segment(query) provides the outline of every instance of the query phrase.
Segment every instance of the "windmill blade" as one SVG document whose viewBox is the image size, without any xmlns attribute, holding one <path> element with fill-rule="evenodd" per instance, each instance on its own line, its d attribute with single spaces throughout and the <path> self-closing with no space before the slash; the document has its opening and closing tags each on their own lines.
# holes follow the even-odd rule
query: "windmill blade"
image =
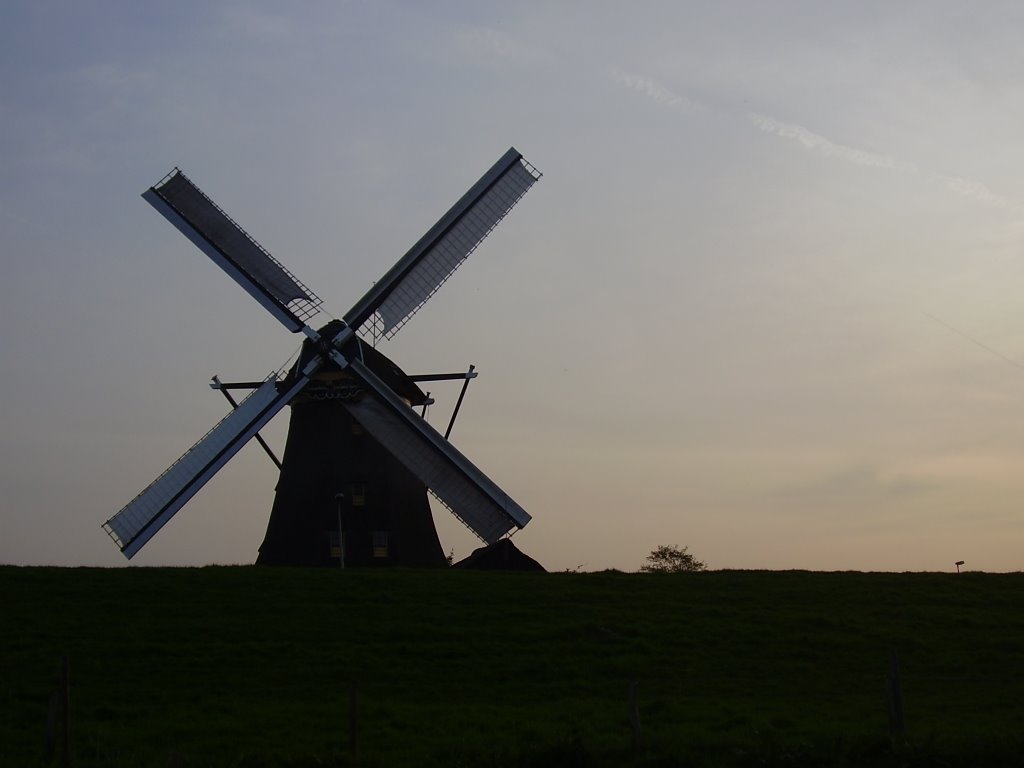
<svg viewBox="0 0 1024 768">
<path fill-rule="evenodd" d="M 487 543 L 493 543 L 514 528 L 522 528 L 531 520 L 530 515 L 425 421 L 420 418 L 377 377 L 362 361 L 357 358 L 349 361 L 349 369 L 368 386 L 362 398 L 343 402 L 354 418 L 413 474 L 458 518 Z"/>
<path fill-rule="evenodd" d="M 134 499 L 104 524 L 104 528 L 129 560 L 250 439 L 303 388 L 320 361 L 318 357 L 305 371 L 279 391 L 276 375 L 269 378 Z"/>
<path fill-rule="evenodd" d="M 301 331 L 308 319 L 317 314 L 322 301 L 262 247 L 176 167 L 172 172 L 142 195 L 145 199 L 293 333 Z"/>
<path fill-rule="evenodd" d="M 511 147 L 498 161 L 391 269 L 343 318 L 347 324 L 367 336 L 391 338 L 426 302 L 451 275 L 542 175 Z"/>
</svg>

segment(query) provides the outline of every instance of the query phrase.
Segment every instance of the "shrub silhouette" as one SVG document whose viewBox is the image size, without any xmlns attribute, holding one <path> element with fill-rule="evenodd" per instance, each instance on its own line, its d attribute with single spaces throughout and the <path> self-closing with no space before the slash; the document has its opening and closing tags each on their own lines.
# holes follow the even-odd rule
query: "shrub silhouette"
<svg viewBox="0 0 1024 768">
<path fill-rule="evenodd" d="M 706 564 L 687 551 L 688 547 L 680 547 L 673 545 L 663 545 L 655 548 L 646 558 L 647 564 L 641 567 L 640 571 L 650 573 L 663 573 L 696 572 L 706 570 Z"/>
</svg>

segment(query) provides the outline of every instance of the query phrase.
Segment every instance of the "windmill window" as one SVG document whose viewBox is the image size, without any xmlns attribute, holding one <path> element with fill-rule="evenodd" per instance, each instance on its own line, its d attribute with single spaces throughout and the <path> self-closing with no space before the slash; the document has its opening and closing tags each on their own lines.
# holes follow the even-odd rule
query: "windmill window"
<svg viewBox="0 0 1024 768">
<path fill-rule="evenodd" d="M 351 485 L 351 503 L 353 507 L 360 507 L 365 506 L 366 500 L 366 484 L 361 483 Z"/>
<path fill-rule="evenodd" d="M 341 549 L 339 531 L 335 530 L 330 530 L 328 534 L 329 547 L 330 557 L 336 559 L 340 559 L 341 555 Z"/>
<path fill-rule="evenodd" d="M 388 558 L 388 533 L 385 531 L 374 531 L 372 535 L 373 547 L 373 558 Z"/>
</svg>

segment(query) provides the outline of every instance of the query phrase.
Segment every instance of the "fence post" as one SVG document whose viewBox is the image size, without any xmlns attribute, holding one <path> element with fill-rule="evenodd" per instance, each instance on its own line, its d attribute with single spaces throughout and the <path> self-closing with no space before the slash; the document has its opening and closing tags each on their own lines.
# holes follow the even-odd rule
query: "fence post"
<svg viewBox="0 0 1024 768">
<path fill-rule="evenodd" d="M 351 681 L 349 688 L 349 749 L 350 755 L 353 761 L 357 759 L 358 753 L 358 685 L 355 681 Z"/>
<path fill-rule="evenodd" d="M 45 761 L 47 765 L 52 763 L 56 750 L 57 722 L 60 706 L 60 696 L 58 690 L 52 690 L 48 698 L 48 709 L 46 725 L 45 742 Z"/>
<path fill-rule="evenodd" d="M 890 654 L 889 670 L 886 679 L 886 692 L 888 707 L 890 737 L 894 740 L 901 739 L 905 736 L 905 726 L 902 689 L 898 659 L 894 648 Z"/>
<path fill-rule="evenodd" d="M 629 685 L 629 718 L 632 734 L 632 748 L 635 755 L 639 751 L 641 728 L 639 710 L 639 686 L 637 680 L 632 680 Z"/>
<path fill-rule="evenodd" d="M 65 768 L 69 768 L 71 764 L 71 718 L 70 653 L 65 653 L 63 657 L 62 672 L 62 694 L 64 714 L 64 730 L 62 750 L 62 763 Z"/>
<path fill-rule="evenodd" d="M 61 730 L 61 767 L 69 768 L 71 764 L 71 707 L 70 684 L 70 653 L 64 653 L 61 658 L 57 687 L 49 696 L 46 728 L 45 751 L 45 759 L 48 764 L 54 760 L 57 744 L 57 731 Z"/>
</svg>

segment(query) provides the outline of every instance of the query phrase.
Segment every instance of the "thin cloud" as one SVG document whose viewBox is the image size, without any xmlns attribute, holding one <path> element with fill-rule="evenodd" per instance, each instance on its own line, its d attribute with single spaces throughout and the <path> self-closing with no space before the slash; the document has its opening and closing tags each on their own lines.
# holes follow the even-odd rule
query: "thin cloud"
<svg viewBox="0 0 1024 768">
<path fill-rule="evenodd" d="M 107 63 L 86 66 L 71 72 L 69 76 L 74 84 L 102 92 L 113 92 L 131 94 L 137 93 L 140 89 L 147 90 L 153 86 L 154 80 L 152 73 L 137 67 L 129 68 Z"/>
<path fill-rule="evenodd" d="M 1001 196 L 991 191 L 984 183 L 958 177 L 941 174 L 933 173 L 931 179 L 950 191 L 988 205 L 1005 209 L 1020 209 L 1022 206 L 1020 201 Z"/>
<path fill-rule="evenodd" d="M 457 41 L 470 53 L 490 59 L 503 61 L 518 65 L 529 65 L 537 63 L 541 58 L 537 50 L 520 40 L 489 27 L 464 27 L 456 31 Z"/>
<path fill-rule="evenodd" d="M 886 472 L 880 467 L 867 464 L 858 464 L 824 472 L 801 483 L 778 489 L 775 496 L 789 500 L 820 501 L 823 507 L 840 501 L 866 509 L 875 504 L 911 499 L 928 494 L 939 488 L 933 478 L 905 474 Z"/>
<path fill-rule="evenodd" d="M 748 119 L 756 126 L 762 130 L 785 139 L 796 141 L 806 148 L 828 157 L 834 157 L 861 166 L 890 169 L 913 170 L 912 165 L 898 161 L 892 157 L 835 143 L 797 124 L 785 123 L 757 113 L 748 113 Z"/>
<path fill-rule="evenodd" d="M 294 40 L 296 33 L 296 25 L 286 14 L 260 11 L 246 7 L 229 7 L 222 12 L 223 31 L 232 37 L 246 39 L 254 42 L 279 44 L 283 42 Z"/>
<path fill-rule="evenodd" d="M 785 139 L 795 141 L 809 150 L 861 166 L 918 173 L 918 169 L 914 165 L 889 156 L 838 144 L 797 124 L 787 123 L 756 113 L 748 113 L 747 117 L 759 129 Z M 1007 210 L 1023 208 L 1021 202 L 994 193 L 983 182 L 937 173 L 930 173 L 927 177 L 931 182 L 940 186 L 946 190 L 989 206 Z"/>
<path fill-rule="evenodd" d="M 647 77 L 628 73 L 614 67 L 610 70 L 613 81 L 639 92 L 662 106 L 686 113 L 690 113 L 702 110 L 702 105 L 687 98 L 673 92 L 664 86 Z"/>
</svg>

